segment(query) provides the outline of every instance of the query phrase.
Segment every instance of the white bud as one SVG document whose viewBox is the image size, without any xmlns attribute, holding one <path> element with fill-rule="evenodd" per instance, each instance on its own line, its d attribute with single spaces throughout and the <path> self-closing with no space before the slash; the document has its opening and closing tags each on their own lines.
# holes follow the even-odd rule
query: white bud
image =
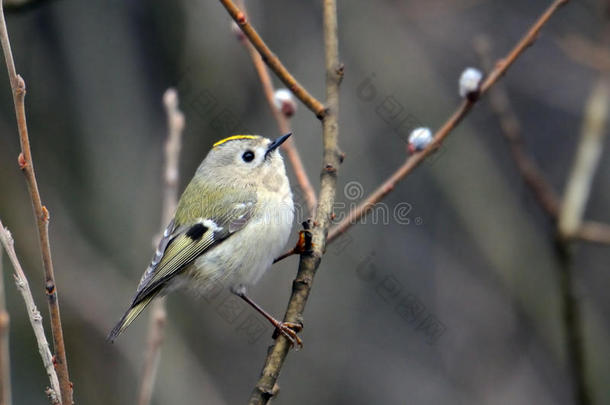
<svg viewBox="0 0 610 405">
<path fill-rule="evenodd" d="M 420 127 L 413 130 L 410 134 L 408 140 L 408 150 L 412 153 L 423 150 L 429 145 L 433 138 L 433 135 L 430 129 L 425 127 Z"/>
<path fill-rule="evenodd" d="M 479 70 L 475 68 L 469 67 L 464 70 L 461 75 L 459 81 L 459 95 L 463 98 L 478 93 L 481 82 L 483 77 L 483 73 Z"/>
<path fill-rule="evenodd" d="M 291 117 L 295 113 L 297 108 L 297 104 L 294 95 L 287 89 L 283 88 L 275 91 L 274 96 L 274 104 L 282 113 L 288 117 Z"/>
</svg>

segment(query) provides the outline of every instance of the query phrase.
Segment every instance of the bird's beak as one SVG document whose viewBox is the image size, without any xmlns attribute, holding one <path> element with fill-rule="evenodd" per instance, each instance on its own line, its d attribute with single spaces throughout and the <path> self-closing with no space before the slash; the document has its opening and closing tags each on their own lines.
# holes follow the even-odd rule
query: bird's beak
<svg viewBox="0 0 610 405">
<path fill-rule="evenodd" d="M 272 141 L 268 146 L 265 156 L 266 157 L 273 151 L 276 149 L 292 135 L 292 133 L 288 133 L 286 134 L 281 136 Z"/>
</svg>

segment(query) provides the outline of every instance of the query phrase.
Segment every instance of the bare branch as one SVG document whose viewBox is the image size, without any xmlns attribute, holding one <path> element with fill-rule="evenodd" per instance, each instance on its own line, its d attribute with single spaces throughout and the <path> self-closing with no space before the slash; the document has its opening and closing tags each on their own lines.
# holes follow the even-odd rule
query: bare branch
<svg viewBox="0 0 610 405">
<path fill-rule="evenodd" d="M 171 88 L 164 93 L 163 99 L 168 125 L 168 136 L 165 147 L 164 195 L 162 213 L 162 226 L 166 226 L 172 219 L 177 206 L 178 198 L 179 159 L 182 141 L 182 135 L 185 124 L 184 114 L 180 110 L 178 106 L 179 104 L 178 94 L 175 89 Z"/>
<path fill-rule="evenodd" d="M 556 217 L 559 209 L 559 198 L 532 157 L 525 151 L 523 138 L 521 132 L 521 125 L 513 109 L 505 89 L 499 84 L 489 92 L 489 103 L 493 112 L 497 115 L 502 130 L 502 134 L 508 142 L 513 159 L 524 181 L 531 189 L 542 208 L 552 217 Z M 487 37 L 480 37 L 475 40 L 475 48 L 481 60 L 483 68 L 491 69 L 493 65 L 491 54 L 491 45 Z"/>
<path fill-rule="evenodd" d="M 581 133 L 581 140 L 577 150 L 576 157 L 568 181 L 559 213 L 559 220 L 558 229 L 561 237 L 568 239 L 577 235 L 582 224 L 586 204 L 589 197 L 593 178 L 599 163 L 603 148 L 603 143 L 606 132 L 606 126 L 609 103 L 609 84 L 606 78 L 600 78 L 592 91 L 584 112 L 585 119 Z"/>
<path fill-rule="evenodd" d="M 6 303 L 4 283 L 4 277 L 2 257 L 2 249 L 0 249 L 0 405 L 11 405 L 11 384 L 10 363 L 9 340 L 9 332 L 10 316 L 6 309 Z"/>
<path fill-rule="evenodd" d="M 583 143 L 590 142 L 589 148 L 599 148 L 599 151 L 588 151 L 582 155 L 582 142 L 578 157 L 595 160 L 574 165 L 581 170 L 586 166 L 586 175 L 577 179 L 581 184 L 573 188 L 571 198 L 578 213 L 574 212 L 570 213 L 572 230 L 571 234 L 563 234 L 557 243 L 558 272 L 564 333 L 566 337 L 566 350 L 569 356 L 571 375 L 579 405 L 586 405 L 592 403 L 592 396 L 586 380 L 585 351 L 582 335 L 581 307 L 574 291 L 572 254 L 569 245 L 569 239 L 578 237 L 592 242 L 605 243 L 610 242 L 610 227 L 592 222 L 583 223 L 582 216 L 590 188 L 590 182 L 596 167 L 601 151 L 601 139 L 608 106 L 607 83 L 600 79 L 591 95 L 588 105 L 583 132 Z M 490 104 L 499 119 L 503 134 L 509 143 L 514 161 L 521 175 L 534 194 L 539 203 L 553 221 L 561 223 L 559 198 L 534 161 L 525 150 L 518 119 L 511 106 L 505 90 L 502 86 L 496 86 L 490 93 Z M 490 66 L 491 62 L 489 41 L 481 37 L 474 45 L 484 65 Z M 595 138 L 593 142 L 585 140 L 586 134 Z"/>
<path fill-rule="evenodd" d="M 570 369 L 577 400 L 580 405 L 589 405 L 593 403 L 593 399 L 591 389 L 587 380 L 587 371 L 585 345 L 583 338 L 582 308 L 574 288 L 573 275 L 574 274 L 572 252 L 569 240 L 582 233 L 583 216 L 590 193 L 593 178 L 598 166 L 603 148 L 603 141 L 605 134 L 609 100 L 609 83 L 605 77 L 600 77 L 594 87 L 585 106 L 583 127 L 581 133 L 581 137 L 572 169 L 569 175 L 563 199 L 560 205 L 558 224 L 558 250 L 560 258 L 560 266 L 559 270 L 563 323 Z"/>
<path fill-rule="evenodd" d="M 24 299 L 29 319 L 36 338 L 40 355 L 52 388 L 60 399 L 60 386 L 53 359 L 45 334 L 42 322 L 42 317 L 35 304 L 27 279 L 15 252 L 13 239 L 9 231 L 3 225 L 0 220 L 0 242 L 3 246 L 14 268 L 14 276 L 17 288 Z"/>
<path fill-rule="evenodd" d="M 324 37 L 326 68 L 326 104 L 328 108 L 327 113 L 323 119 L 323 164 L 321 179 L 320 195 L 316 212 L 315 220 L 311 229 L 312 243 L 312 251 L 301 254 L 298 272 L 293 284 L 292 292 L 284 318 L 284 322 L 303 323 L 303 313 L 313 282 L 314 277 L 319 266 L 325 249 L 328 230 L 336 193 L 337 169 L 341 162 L 338 146 L 338 137 L 339 87 L 343 74 L 343 66 L 339 63 L 338 48 L 337 13 L 335 0 L 323 0 L 323 15 Z M 269 351 L 260 378 L 252 392 L 249 403 L 253 405 L 258 404 L 266 404 L 277 392 L 276 383 L 282 366 L 290 348 L 290 342 L 281 334 Z"/>
<path fill-rule="evenodd" d="M 252 44 L 260 54 L 263 60 L 269 67 L 295 95 L 301 101 L 320 119 L 324 118 L 326 111 L 324 105 L 311 95 L 292 75 L 284 66 L 277 56 L 271 51 L 256 31 L 247 20 L 245 13 L 230 0 L 219 0 L 227 10 L 230 15 L 238 25 Z"/>
<path fill-rule="evenodd" d="M 381 185 L 369 196 L 354 209 L 336 226 L 329 233 L 328 240 L 332 241 L 342 234 L 349 228 L 370 212 L 371 208 L 393 190 L 400 181 L 410 173 L 429 156 L 439 149 L 445 139 L 468 113 L 476 102 L 498 81 L 507 70 L 529 46 L 533 44 L 539 32 L 544 25 L 557 10 L 570 0 L 556 0 L 533 24 L 527 32 L 506 57 L 497 61 L 494 68 L 481 85 L 478 98 L 466 98 L 452 115 L 436 133 L 432 142 L 422 151 L 412 155 Z"/>
<path fill-rule="evenodd" d="M 558 44 L 568 57 L 569 57 L 574 61 L 583 65 L 606 73 L 610 71 L 610 52 L 607 47 L 593 43 L 580 34 L 570 34 L 558 41 Z"/>
<path fill-rule="evenodd" d="M 534 160 L 527 152 L 525 148 L 521 130 L 521 125 L 513 109 L 505 88 L 500 83 L 489 90 L 489 102 L 492 110 L 497 116 L 502 130 L 502 134 L 508 142 L 513 160 L 526 185 L 530 188 L 539 204 L 554 222 L 558 220 L 560 200 L 557 194 Z M 582 224 L 579 230 L 571 236 L 590 242 L 605 244 L 610 243 L 610 226 L 589 221 Z M 490 69 L 492 65 L 491 46 L 487 37 L 480 37 L 475 42 L 475 49 L 481 59 L 484 68 Z"/>
<path fill-rule="evenodd" d="M 165 148 L 164 192 L 162 214 L 162 226 L 166 227 L 174 215 L 178 199 L 179 156 L 181 147 L 181 140 L 185 122 L 183 113 L 178 109 L 178 95 L 175 89 L 171 88 L 164 93 L 163 100 L 166 112 L 168 124 L 168 135 Z M 160 352 L 164 337 L 164 328 L 166 321 L 165 298 L 158 298 L 153 304 L 151 309 L 148 336 L 148 341 L 145 364 L 143 370 L 138 403 L 140 405 L 148 405 L 151 401 L 152 395 L 160 358 Z"/>
<path fill-rule="evenodd" d="M 2 6 L 0 1 L 0 40 L 4 54 L 12 91 L 21 146 L 21 153 L 18 158 L 19 165 L 25 175 L 26 181 L 31 199 L 36 220 L 40 245 L 45 278 L 45 287 L 47 296 L 55 354 L 55 365 L 60 383 L 60 389 L 63 405 L 73 405 L 73 389 L 69 377 L 59 305 L 58 295 L 55 280 L 49 240 L 48 227 L 50 215 L 46 207 L 42 205 L 36 179 L 27 128 L 24 99 L 26 91 L 25 83 L 21 76 L 17 75 Z"/>
</svg>

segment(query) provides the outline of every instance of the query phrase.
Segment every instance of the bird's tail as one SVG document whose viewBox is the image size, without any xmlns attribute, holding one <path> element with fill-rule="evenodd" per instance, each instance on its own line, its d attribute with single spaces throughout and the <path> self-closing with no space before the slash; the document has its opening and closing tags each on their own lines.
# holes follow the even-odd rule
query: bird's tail
<svg viewBox="0 0 610 405">
<path fill-rule="evenodd" d="M 138 303 L 130 307 L 125 313 L 120 320 L 108 335 L 107 340 L 112 343 L 139 315 L 141 313 L 157 294 L 157 292 L 154 292 L 147 297 L 142 300 Z"/>
</svg>

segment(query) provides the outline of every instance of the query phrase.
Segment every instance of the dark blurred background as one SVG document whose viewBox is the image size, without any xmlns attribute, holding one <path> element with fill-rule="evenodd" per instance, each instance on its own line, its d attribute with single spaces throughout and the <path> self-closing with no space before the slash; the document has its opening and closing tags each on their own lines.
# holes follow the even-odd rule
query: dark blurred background
<svg viewBox="0 0 610 405">
<path fill-rule="evenodd" d="M 330 246 L 320 268 L 305 315 L 304 350 L 290 354 L 280 377 L 279 404 L 517 404 L 573 404 L 561 320 L 557 258 L 553 241 L 554 228 L 515 169 L 495 115 L 484 99 L 455 131 L 441 151 L 404 181 L 384 202 L 391 211 L 404 206 L 408 215 L 375 224 L 370 218 Z M 279 135 L 248 54 L 232 34 L 228 15 L 218 1 L 104 1 L 48 0 L 8 14 L 7 21 L 17 68 L 27 82 L 27 112 L 34 159 L 43 200 L 51 213 L 50 233 L 71 377 L 77 404 L 134 404 L 143 363 L 148 311 L 112 346 L 103 339 L 123 312 L 152 254 L 152 241 L 161 227 L 161 176 L 166 126 L 161 94 L 171 85 L 178 88 L 186 121 L 180 167 L 181 191 L 215 140 L 246 131 L 273 137 Z M 346 70 L 341 90 L 340 144 L 347 157 L 340 171 L 338 216 L 374 188 L 405 160 L 405 138 L 413 126 L 439 127 L 459 103 L 456 80 L 464 67 L 480 65 L 472 40 L 483 33 L 492 38 L 494 58 L 505 54 L 551 1 L 419 0 L 339 1 L 340 54 Z M 259 375 L 273 330 L 265 324 L 255 333 L 243 326 L 258 316 L 227 293 L 201 298 L 176 293 L 168 299 L 169 322 L 154 394 L 154 404 L 244 404 Z M 574 34 L 598 43 L 606 18 L 599 1 L 572 1 L 549 22 L 537 41 L 502 79 L 521 121 L 527 146 L 556 190 L 562 194 L 578 142 L 584 105 L 600 72 L 566 54 L 561 41 Z M 252 23 L 295 76 L 319 99 L 324 96 L 321 2 L 247 0 Z M 0 218 L 12 231 L 39 308 L 48 322 L 37 237 L 25 183 L 16 163 L 19 147 L 9 83 L 3 63 L 0 74 Z M 608 295 L 610 248 L 577 242 L 574 259 L 575 287 L 582 303 L 588 378 L 598 404 L 610 404 L 610 299 Z M 14 404 L 45 404 L 43 389 L 48 384 L 22 301 L 12 282 L 10 263 L 4 259 L 4 277 L 11 320 L 10 341 Z M 296 256 L 275 265 L 250 292 L 263 307 L 282 317 L 297 267 Z M 293 122 L 294 137 L 316 188 L 321 161 L 321 125 L 301 104 Z M 604 152 L 585 217 L 610 224 L 610 160 Z M 389 102 L 404 110 L 405 123 L 390 120 L 383 113 Z M 347 193 L 346 185 L 356 186 L 356 193 Z"/>
</svg>

